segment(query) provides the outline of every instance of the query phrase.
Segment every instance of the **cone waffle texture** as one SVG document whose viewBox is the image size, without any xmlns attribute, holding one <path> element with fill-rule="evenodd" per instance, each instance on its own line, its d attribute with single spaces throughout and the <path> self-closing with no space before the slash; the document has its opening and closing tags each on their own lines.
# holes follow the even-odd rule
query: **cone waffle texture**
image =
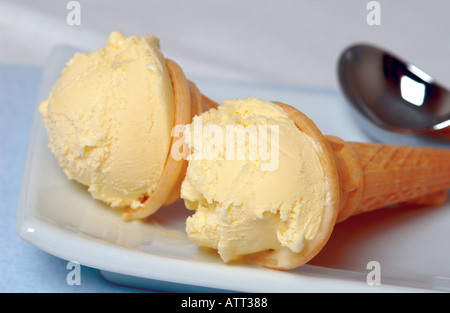
<svg viewBox="0 0 450 313">
<path fill-rule="evenodd" d="M 428 194 L 438 197 L 439 193 L 450 187 L 450 150 L 404 146 L 388 145 L 373 143 L 365 143 L 345 142 L 335 137 L 327 137 L 333 148 L 339 172 L 341 199 L 340 210 L 337 219 L 338 223 L 351 216 L 381 208 L 402 203 L 419 204 L 422 198 L 422 205 L 431 204 L 438 204 L 446 198 L 441 196 L 437 201 L 431 197 L 426 201 Z"/>
</svg>

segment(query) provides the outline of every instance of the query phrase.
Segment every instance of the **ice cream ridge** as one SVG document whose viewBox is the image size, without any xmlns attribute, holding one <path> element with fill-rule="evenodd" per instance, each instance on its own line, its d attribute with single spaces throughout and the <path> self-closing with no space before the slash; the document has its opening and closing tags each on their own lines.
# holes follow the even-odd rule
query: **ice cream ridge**
<svg viewBox="0 0 450 313">
<path fill-rule="evenodd" d="M 181 188 L 181 195 L 188 209 L 196 211 L 186 220 L 186 230 L 189 238 L 199 246 L 216 249 L 224 262 L 247 261 L 276 269 L 291 269 L 302 265 L 314 257 L 326 243 L 332 232 L 334 225 L 354 215 L 390 206 L 436 206 L 446 201 L 446 189 L 450 187 L 450 150 L 443 149 L 347 142 L 333 136 L 324 136 L 313 122 L 305 115 L 293 107 L 283 103 L 249 98 L 245 99 L 227 99 L 216 109 L 212 109 L 193 118 L 186 141 L 191 151 L 187 172 Z"/>
<path fill-rule="evenodd" d="M 42 115 L 49 139 L 49 147 L 67 176 L 87 186 L 92 197 L 116 208 L 124 208 L 123 219 L 143 218 L 152 214 L 162 206 L 179 199 L 180 177 L 186 166 L 186 160 L 174 160 L 169 153 L 172 140 L 171 132 L 174 125 L 190 123 L 192 116 L 201 112 L 207 107 L 203 97 L 193 82 L 187 80 L 181 68 L 173 61 L 164 58 L 159 45 L 159 40 L 152 35 L 126 37 L 119 31 L 114 31 L 109 36 L 105 46 L 90 53 L 76 53 L 67 63 L 47 99 L 40 104 L 39 110 Z"/>
</svg>

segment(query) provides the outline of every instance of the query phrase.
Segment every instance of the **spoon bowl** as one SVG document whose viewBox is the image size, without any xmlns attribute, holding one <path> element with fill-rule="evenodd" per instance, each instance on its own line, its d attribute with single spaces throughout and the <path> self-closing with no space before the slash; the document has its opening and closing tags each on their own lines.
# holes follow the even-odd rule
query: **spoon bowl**
<svg viewBox="0 0 450 313">
<path fill-rule="evenodd" d="M 344 94 L 353 107 L 359 121 L 370 136 L 379 141 L 391 143 L 402 143 L 414 145 L 445 145 L 449 148 L 450 140 L 450 92 L 440 85 L 429 75 L 420 69 L 381 49 L 367 44 L 357 44 L 346 49 L 339 58 L 338 71 L 340 85 Z"/>
</svg>

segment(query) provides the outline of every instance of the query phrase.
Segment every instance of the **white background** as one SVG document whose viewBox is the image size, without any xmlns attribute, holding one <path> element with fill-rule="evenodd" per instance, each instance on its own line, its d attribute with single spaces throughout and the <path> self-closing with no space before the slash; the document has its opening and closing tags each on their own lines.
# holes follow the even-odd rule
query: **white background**
<svg viewBox="0 0 450 313">
<path fill-rule="evenodd" d="M 231 0 L 224 1 L 210 0 L 154 0 L 150 1 L 130 0 L 79 0 L 81 8 L 81 25 L 69 26 L 66 21 L 68 0 L 0 0 L 0 62 L 43 65 L 54 45 L 68 45 L 89 51 L 100 47 L 105 43 L 107 34 L 114 30 L 122 30 L 125 35 L 152 33 L 160 38 L 163 54 L 179 62 L 189 78 L 202 77 L 220 79 L 332 88 L 338 88 L 336 73 L 336 62 L 343 49 L 356 42 L 366 42 L 379 45 L 415 64 L 446 86 L 450 86 L 450 42 L 449 38 L 450 22 L 450 0 L 379 0 L 381 7 L 381 25 L 369 26 L 366 20 L 369 13 L 367 0 Z"/>
</svg>

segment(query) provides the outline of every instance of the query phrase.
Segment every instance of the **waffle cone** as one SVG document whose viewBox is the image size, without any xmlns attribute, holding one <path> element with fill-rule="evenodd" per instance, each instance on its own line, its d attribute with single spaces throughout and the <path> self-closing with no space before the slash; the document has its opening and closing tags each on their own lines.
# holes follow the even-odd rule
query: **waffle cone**
<svg viewBox="0 0 450 313">
<path fill-rule="evenodd" d="M 171 150 L 169 152 L 163 171 L 157 185 L 151 195 L 143 199 L 143 206 L 135 210 L 127 208 L 122 217 L 125 220 L 140 219 L 148 217 L 157 211 L 161 206 L 170 204 L 179 199 L 181 184 L 184 178 L 187 166 L 187 161 L 183 158 L 179 160 L 175 160 L 171 155 Z M 216 109 L 217 105 L 215 102 L 201 94 L 196 85 L 192 82 L 187 80 L 180 66 L 171 60 L 166 59 L 166 65 L 172 83 L 173 95 L 175 110 L 174 125 L 185 125 L 189 124 L 194 116 L 203 112 L 212 107 Z M 174 142 L 174 138 L 172 136 L 171 148 Z"/>
<path fill-rule="evenodd" d="M 336 137 L 326 136 L 333 150 L 339 173 L 340 194 L 341 198 L 337 222 L 340 222 L 354 215 L 394 205 L 437 205 L 445 201 L 446 189 L 450 187 L 450 150 L 379 144 L 375 143 L 364 143 L 346 142 Z"/>
<path fill-rule="evenodd" d="M 442 204 L 446 198 L 445 189 L 450 188 L 450 150 L 442 149 L 388 145 L 373 143 L 366 143 L 346 142 L 335 136 L 324 136 L 313 122 L 307 116 L 290 106 L 279 102 L 275 102 L 286 112 L 300 130 L 310 137 L 314 144 L 321 162 L 328 191 L 328 204 L 324 209 L 320 228 L 316 237 L 306 244 L 304 249 L 299 253 L 294 253 L 286 248 L 276 251 L 268 251 L 257 253 L 248 257 L 250 261 L 270 268 L 281 269 L 291 269 L 302 265 L 310 260 L 323 248 L 332 232 L 335 224 L 357 214 L 395 205 L 401 206 L 434 205 Z"/>
</svg>

